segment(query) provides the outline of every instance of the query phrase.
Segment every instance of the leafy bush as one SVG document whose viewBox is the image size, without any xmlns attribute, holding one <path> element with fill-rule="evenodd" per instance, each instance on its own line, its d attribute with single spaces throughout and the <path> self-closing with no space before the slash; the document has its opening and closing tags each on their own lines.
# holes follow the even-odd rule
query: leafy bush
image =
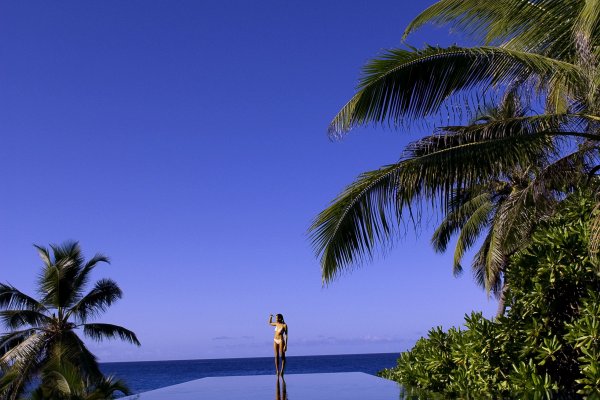
<svg viewBox="0 0 600 400">
<path fill-rule="evenodd" d="M 578 194 L 568 199 L 555 217 L 540 224 L 529 246 L 512 257 L 504 278 L 508 285 L 506 294 L 507 312 L 499 318 L 489 320 L 476 313 L 466 316 L 464 329 L 451 328 L 446 333 L 439 327 L 429 331 L 427 338 L 421 338 L 411 350 L 401 354 L 396 368 L 380 371 L 380 376 L 398 381 L 406 387 L 406 395 L 416 395 L 470 398 L 516 397 L 523 398 L 571 398 L 575 397 L 600 398 L 600 274 L 588 251 L 589 221 L 593 213 L 593 201 L 589 196 Z"/>
</svg>

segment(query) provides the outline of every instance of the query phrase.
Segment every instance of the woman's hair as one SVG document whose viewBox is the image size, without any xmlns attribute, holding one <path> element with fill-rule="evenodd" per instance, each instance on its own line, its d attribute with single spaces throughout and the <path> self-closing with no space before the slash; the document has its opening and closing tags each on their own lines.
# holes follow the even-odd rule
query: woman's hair
<svg viewBox="0 0 600 400">
<path fill-rule="evenodd" d="M 284 318 L 282 314 L 276 314 L 276 321 L 280 323 L 285 323 Z"/>
</svg>

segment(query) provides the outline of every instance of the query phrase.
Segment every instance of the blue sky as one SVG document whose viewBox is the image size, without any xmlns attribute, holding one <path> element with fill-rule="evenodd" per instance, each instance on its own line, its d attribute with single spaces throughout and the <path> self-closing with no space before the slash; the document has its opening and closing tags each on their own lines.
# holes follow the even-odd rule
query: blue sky
<svg viewBox="0 0 600 400">
<path fill-rule="evenodd" d="M 95 278 L 110 277 L 118 282 L 126 295 L 100 320 L 121 324 L 135 331 L 144 345 L 140 348 L 114 342 L 89 345 L 102 361 L 271 356 L 272 329 L 266 324 L 269 313 L 283 312 L 290 327 L 290 355 L 390 352 L 405 350 L 432 326 L 461 324 L 463 315 L 475 309 L 493 316 L 497 304 L 476 286 L 468 273 L 457 279 L 451 275 L 451 254 L 436 255 L 429 246 L 430 227 L 419 235 L 409 234 L 387 255 L 323 288 L 318 265 L 306 233 L 311 219 L 360 173 L 397 160 L 404 144 L 424 133 L 361 129 L 336 143 L 326 137 L 327 124 L 353 93 L 362 65 L 386 48 L 399 46 L 403 27 L 429 2 L 379 1 L 144 1 L 60 2 L 8 0 L 0 3 L 0 108 L 2 205 L 0 209 L 0 279 L 30 293 L 41 264 L 32 246 L 78 239 L 88 257 L 99 251 L 111 256 L 112 264 L 98 269 Z M 448 43 L 447 29 L 428 28 L 411 38 L 412 45 Z"/>
</svg>

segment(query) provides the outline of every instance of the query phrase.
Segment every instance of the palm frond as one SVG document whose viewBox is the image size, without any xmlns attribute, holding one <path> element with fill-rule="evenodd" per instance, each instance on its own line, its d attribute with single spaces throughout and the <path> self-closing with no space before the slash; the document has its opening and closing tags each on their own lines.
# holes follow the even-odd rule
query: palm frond
<svg viewBox="0 0 600 400">
<path fill-rule="evenodd" d="M 546 82 L 545 89 L 546 94 L 545 99 L 545 110 L 550 113 L 561 114 L 567 113 L 572 105 L 572 99 L 569 99 L 569 93 L 565 93 L 563 86 L 558 82 L 554 81 Z"/>
<path fill-rule="evenodd" d="M 476 283 L 480 286 L 486 289 L 486 293 L 498 293 L 501 288 L 501 272 L 505 264 L 506 258 L 502 251 L 494 231 L 490 230 L 483 243 L 473 259 L 472 266 L 473 275 Z"/>
<path fill-rule="evenodd" d="M 590 231 L 589 246 L 592 257 L 599 266 L 600 264 L 599 260 L 600 248 L 600 202 L 598 202 L 595 207 L 592 213 L 592 218 L 590 224 Z"/>
<path fill-rule="evenodd" d="M 51 323 L 51 318 L 40 312 L 31 310 L 5 310 L 0 312 L 0 320 L 5 327 L 12 330 L 19 329 L 26 326 L 34 327 Z"/>
<path fill-rule="evenodd" d="M 325 210 L 319 214 L 310 229 L 314 247 L 321 260 L 323 282 L 328 282 L 343 270 L 358 265 L 363 261 L 372 259 L 376 245 L 392 245 L 395 230 L 404 217 L 405 212 L 412 217 L 414 204 L 418 215 L 419 200 L 428 200 L 445 207 L 453 191 L 476 185 L 508 168 L 537 160 L 546 140 L 545 135 L 528 135 L 464 144 L 406 160 L 363 174 L 352 184 Z"/>
<path fill-rule="evenodd" d="M 4 355 L 10 349 L 21 343 L 35 332 L 31 329 L 25 329 L 23 330 L 16 330 L 0 335 L 0 357 Z"/>
<path fill-rule="evenodd" d="M 540 148 L 540 157 L 556 148 L 554 141 L 564 135 L 569 136 L 573 130 L 577 130 L 584 123 L 580 117 L 567 114 L 559 115 L 551 114 L 528 116 L 504 118 L 496 120 L 490 120 L 466 126 L 445 126 L 437 128 L 435 133 L 411 143 L 406 147 L 405 152 L 409 157 L 418 157 L 442 150 L 447 150 L 465 144 L 477 143 L 488 140 L 530 135 L 544 135 L 548 137 Z"/>
<path fill-rule="evenodd" d="M 431 242 L 435 251 L 441 253 L 445 252 L 448 244 L 454 234 L 458 232 L 472 214 L 483 205 L 492 201 L 492 195 L 487 191 L 479 191 L 476 189 L 468 190 L 466 194 L 460 193 L 455 193 L 450 200 L 449 205 L 442 221 L 432 236 Z"/>
<path fill-rule="evenodd" d="M 73 241 L 69 241 L 59 245 L 51 245 L 52 255 L 50 258 L 51 263 L 44 268 L 39 279 L 39 283 L 40 291 L 43 296 L 42 303 L 55 308 L 66 308 L 70 306 L 80 298 L 81 292 L 81 288 L 75 286 L 76 278 L 83 267 L 84 259 L 78 242 Z M 41 246 L 35 246 L 40 250 Z"/>
<path fill-rule="evenodd" d="M 487 293 L 498 293 L 501 288 L 501 282 L 500 278 L 508 260 L 506 252 L 504 252 L 501 246 L 501 239 L 496 232 L 492 232 L 490 244 L 487 250 L 485 269 L 485 277 L 484 286 Z M 476 269 L 478 265 L 474 265 Z"/>
<path fill-rule="evenodd" d="M 34 244 L 34 247 L 37 249 L 39 257 L 41 258 L 45 266 L 49 266 L 53 264 L 49 251 L 47 248 Z"/>
<path fill-rule="evenodd" d="M 512 191 L 499 204 L 492 223 L 493 228 L 490 232 L 480 253 L 476 255 L 472 265 L 476 281 L 483 286 L 488 294 L 492 292 L 499 294 L 501 287 L 501 273 L 505 270 L 509 257 L 527 245 L 535 228 L 541 217 L 550 215 L 551 211 L 547 209 L 557 201 L 550 196 L 539 201 L 532 203 L 533 199 L 529 187 L 523 188 L 513 187 Z"/>
<path fill-rule="evenodd" d="M 588 164 L 588 159 L 593 156 L 593 148 L 584 143 L 576 150 L 554 160 L 541 168 L 534 179 L 530 181 L 526 190 L 538 206 L 546 200 L 552 199 L 552 192 L 559 192 L 570 193 L 583 184 L 587 176 L 586 173 L 590 168 Z"/>
<path fill-rule="evenodd" d="M 72 331 L 67 331 L 62 334 L 60 345 L 60 349 L 56 349 L 54 353 L 55 358 L 58 354 L 62 360 L 65 360 L 74 365 L 78 366 L 79 372 L 84 379 L 90 379 L 95 380 L 101 378 L 102 374 L 95 355 L 91 353 L 83 341 Z"/>
<path fill-rule="evenodd" d="M 34 333 L 28 337 L 22 342 L 5 353 L 0 359 L 0 371 L 4 372 L 0 380 L 0 398 L 8 400 L 16 400 L 23 394 L 28 384 L 35 375 L 40 369 L 43 362 L 43 356 L 45 347 L 47 342 L 48 334 L 44 333 Z"/>
<path fill-rule="evenodd" d="M 56 287 L 58 282 L 60 282 L 60 269 L 52 263 L 48 265 L 45 265 L 40 274 L 38 280 L 38 290 L 41 296 L 41 303 L 47 308 L 57 308 L 59 304 Z"/>
<path fill-rule="evenodd" d="M 84 397 L 88 388 L 84 381 L 84 377 L 80 373 L 79 367 L 74 365 L 59 354 L 56 354 L 47 361 L 41 371 L 42 379 L 41 389 L 45 398 L 57 398 L 80 399 Z"/>
<path fill-rule="evenodd" d="M 449 201 L 452 191 L 472 187 L 494 179 L 507 171 L 523 165 L 534 164 L 544 155 L 548 147 L 548 140 L 544 133 L 509 137 L 502 137 L 475 142 L 456 145 L 442 149 L 407 160 L 403 170 L 409 172 L 412 180 L 416 177 L 418 183 L 426 190 L 427 198 L 443 193 L 442 199 L 444 206 Z M 420 153 L 411 149 L 414 154 Z"/>
<path fill-rule="evenodd" d="M 4 400 L 15 400 L 23 393 L 25 389 L 25 385 L 21 383 L 22 376 L 16 371 L 9 370 L 4 373 L 0 375 L 0 398 Z"/>
<path fill-rule="evenodd" d="M 86 397 L 86 400 L 103 400 L 109 398 L 113 398 L 115 393 L 118 392 L 122 393 L 124 395 L 129 395 L 132 393 L 130 389 L 126 383 L 122 380 L 118 379 L 111 375 L 112 376 L 103 377 L 100 381 L 95 384 L 94 391 L 90 395 Z"/>
<path fill-rule="evenodd" d="M 392 125 L 436 114 L 443 103 L 453 95 L 478 88 L 491 88 L 510 84 L 511 81 L 527 79 L 534 76 L 545 82 L 560 81 L 562 86 L 568 91 L 580 80 L 582 72 L 577 66 L 540 55 L 495 47 L 462 48 L 458 47 L 442 48 L 430 47 L 420 51 L 413 51 L 398 49 L 389 51 L 381 57 L 370 62 L 364 69 L 364 76 L 359 85 L 358 92 L 338 113 L 330 124 L 329 131 L 332 136 L 338 136 L 357 126 L 372 123 L 387 123 Z"/>
<path fill-rule="evenodd" d="M 98 323 L 83 324 L 83 326 L 85 335 L 97 341 L 101 341 L 104 339 L 110 339 L 119 338 L 124 341 L 140 346 L 141 344 L 133 332 L 120 326 L 110 324 Z"/>
<path fill-rule="evenodd" d="M 395 164 L 373 171 L 364 173 L 337 198 L 332 202 L 331 206 L 319 214 L 310 228 L 313 244 L 317 253 L 321 255 L 322 275 L 324 282 L 328 282 L 345 268 L 362 262 L 365 258 L 372 259 L 375 243 L 385 243 L 392 239 L 392 232 L 398 221 L 398 209 L 395 205 L 397 172 L 402 166 Z"/>
<path fill-rule="evenodd" d="M 424 25 L 430 23 L 438 25 L 449 25 L 453 31 L 458 31 L 471 37 L 475 42 L 485 44 L 500 45 L 511 48 L 526 49 L 561 59 L 566 59 L 574 53 L 574 46 L 571 40 L 574 23 L 585 1 L 567 1 L 541 0 L 537 1 L 521 0 L 480 1 L 474 0 L 441 0 L 428 8 L 416 17 L 407 27 L 403 36 L 404 41 L 412 33 Z"/>
<path fill-rule="evenodd" d="M 580 50 L 582 46 L 591 52 L 594 46 L 593 40 L 595 35 L 600 27 L 600 2 L 597 0 L 587 0 L 582 2 L 582 6 L 577 19 L 574 24 L 574 33 L 575 39 Z M 580 42 L 585 40 L 585 43 Z"/>
<path fill-rule="evenodd" d="M 41 388 L 43 393 L 44 397 L 49 398 L 69 398 L 73 394 L 68 377 L 65 374 L 55 370 L 49 371 L 44 371 L 44 381 Z"/>
<path fill-rule="evenodd" d="M 453 271 L 455 275 L 459 275 L 462 271 L 461 261 L 466 251 L 472 247 L 483 230 L 487 228 L 490 222 L 491 215 L 494 210 L 494 203 L 490 200 L 481 204 L 478 208 L 474 210 L 466 221 L 461 227 L 455 249 L 453 261 Z"/>
<path fill-rule="evenodd" d="M 45 310 L 45 307 L 41 303 L 29 296 L 23 293 L 14 287 L 8 284 L 0 283 L 0 308 L 11 309 L 40 310 Z"/>
<path fill-rule="evenodd" d="M 83 265 L 83 266 L 75 279 L 74 286 L 76 288 L 81 288 L 85 287 L 89 280 L 89 276 L 91 271 L 100 263 L 105 263 L 110 264 L 110 259 L 106 256 L 102 254 L 97 253 Z"/>
<path fill-rule="evenodd" d="M 508 256 L 527 245 L 536 225 L 540 219 L 551 215 L 552 205 L 557 203 L 555 196 L 550 195 L 546 198 L 534 200 L 531 195 L 530 191 L 526 188 L 524 189 L 518 186 L 513 186 L 512 190 L 499 205 L 495 215 L 495 226 L 494 239 L 497 241 L 499 249 L 503 255 L 503 263 L 507 262 Z M 488 266 L 488 271 L 499 271 L 501 267 L 492 267 Z M 494 259 L 487 262 L 499 262 L 499 258 Z"/>
<path fill-rule="evenodd" d="M 46 345 L 46 341 L 48 340 L 49 334 L 45 332 L 35 332 L 24 339 L 22 342 L 8 350 L 0 359 L 0 368 L 3 369 L 11 368 L 17 366 L 28 364 L 34 360 L 38 360 L 41 356 Z"/>
<path fill-rule="evenodd" d="M 95 283 L 95 287 L 68 311 L 68 316 L 72 316 L 81 322 L 86 322 L 90 317 L 94 317 L 107 310 L 109 306 L 122 297 L 122 291 L 114 281 L 109 279 L 102 279 Z"/>
<path fill-rule="evenodd" d="M 82 265 L 84 260 L 82 254 L 81 249 L 77 241 L 66 241 L 59 245 L 55 244 L 51 244 L 50 246 L 52 250 L 54 261 L 56 263 L 63 263 L 64 266 L 67 266 L 71 264 Z"/>
</svg>

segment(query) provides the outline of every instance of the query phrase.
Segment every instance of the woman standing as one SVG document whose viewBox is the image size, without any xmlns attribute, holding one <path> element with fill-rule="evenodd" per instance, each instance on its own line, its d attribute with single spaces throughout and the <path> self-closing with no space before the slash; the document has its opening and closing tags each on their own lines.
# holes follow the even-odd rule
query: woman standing
<svg viewBox="0 0 600 400">
<path fill-rule="evenodd" d="M 285 352 L 287 351 L 288 333 L 288 327 L 285 322 L 282 314 L 276 314 L 276 322 L 273 322 L 273 315 L 270 315 L 268 324 L 275 327 L 274 345 L 275 359 L 276 374 L 283 378 L 285 366 Z M 281 358 L 281 364 L 279 361 Z"/>
</svg>

